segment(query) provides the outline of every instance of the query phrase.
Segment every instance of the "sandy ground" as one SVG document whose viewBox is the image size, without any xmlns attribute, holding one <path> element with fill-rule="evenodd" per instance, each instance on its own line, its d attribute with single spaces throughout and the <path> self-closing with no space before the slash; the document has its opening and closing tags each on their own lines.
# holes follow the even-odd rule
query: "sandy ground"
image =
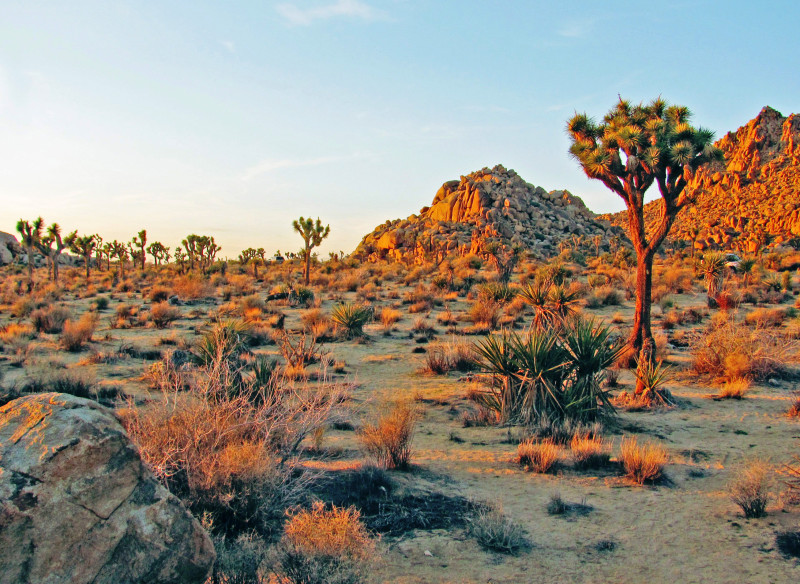
<svg viewBox="0 0 800 584">
<path fill-rule="evenodd" d="M 398 538 L 384 537 L 373 577 L 377 582 L 416 583 L 618 582 L 622 583 L 669 582 L 759 583 L 800 582 L 800 561 L 783 557 L 775 547 L 776 531 L 800 528 L 800 507 L 781 499 L 782 483 L 777 475 L 767 518 L 746 521 L 725 490 L 739 465 L 750 458 L 768 459 L 778 468 L 800 453 L 800 421 L 785 417 L 795 382 L 755 386 L 743 401 L 714 401 L 707 396 L 716 390 L 683 375 L 668 385 L 680 402 L 679 407 L 653 412 L 620 413 L 617 429 L 610 434 L 616 455 L 622 434 L 634 434 L 661 442 L 670 452 L 665 482 L 656 486 L 634 486 L 611 470 L 578 472 L 567 468 L 549 475 L 528 474 L 512 462 L 519 430 L 494 427 L 463 428 L 459 413 L 470 406 L 464 396 L 471 382 L 455 372 L 441 377 L 423 373 L 424 355 L 411 352 L 420 345 L 409 331 L 417 317 L 402 306 L 403 318 L 388 337 L 378 323 L 367 326 L 368 342 L 345 341 L 325 344 L 325 348 L 347 364 L 345 378 L 353 383 L 353 419 L 366 419 L 392 397 L 414 398 L 422 414 L 413 442 L 413 471 L 401 474 L 403 482 L 426 481 L 447 493 L 498 504 L 527 530 L 531 548 L 512 557 L 485 551 L 462 530 L 417 531 Z M 168 329 L 110 329 L 108 324 L 117 302 L 113 301 L 102 317 L 93 348 L 108 352 L 124 342 L 153 347 L 158 338 L 174 335 L 192 340 L 213 302 L 181 307 L 185 315 L 195 315 L 172 324 Z M 61 363 L 90 370 L 100 383 L 117 385 L 136 396 L 147 392 L 141 377 L 146 361 L 131 358 L 111 364 L 77 365 L 87 355 L 58 353 L 54 338 L 34 341 L 31 363 L 56 357 Z M 360 458 L 352 432 L 330 430 L 325 434 L 324 446 L 343 448 L 342 458 L 318 463 L 332 467 L 356 464 Z M 559 493 L 566 501 L 590 506 L 587 513 L 550 516 L 545 509 L 552 494 Z M 280 307 L 287 315 L 286 328 L 297 328 L 303 309 Z M 434 318 L 445 307 L 437 306 L 427 320 L 438 329 L 437 340 L 446 341 L 450 338 Z M 3 363 L 5 385 L 26 373 Z M 613 312 L 631 313 L 631 305 L 587 312 L 608 318 Z M 672 349 L 672 362 L 686 362 L 685 350 Z M 451 301 L 454 314 L 467 308 L 465 299 Z M 626 389 L 632 388 L 630 373 L 621 375 Z M 681 297 L 684 304 L 701 301 L 698 297 Z M 259 348 L 262 353 L 277 353 L 276 346 Z M 327 312 L 335 303 L 327 299 L 321 307 Z M 76 302 L 76 311 L 87 305 L 85 300 Z M 7 313 L 0 316 L 0 325 L 10 320 Z"/>
</svg>

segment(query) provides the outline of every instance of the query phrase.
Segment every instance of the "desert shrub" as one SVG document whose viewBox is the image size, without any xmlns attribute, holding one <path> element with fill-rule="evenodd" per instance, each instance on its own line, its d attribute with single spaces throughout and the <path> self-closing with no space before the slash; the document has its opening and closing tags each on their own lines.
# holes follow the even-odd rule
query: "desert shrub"
<svg viewBox="0 0 800 584">
<path fill-rule="evenodd" d="M 11 315 L 16 318 L 22 318 L 27 316 L 37 309 L 37 303 L 33 298 L 27 297 L 26 298 L 22 298 L 13 303 L 10 310 Z"/>
<path fill-rule="evenodd" d="M 569 507 L 567 503 L 563 499 L 559 493 L 554 493 L 550 498 L 546 507 L 546 510 L 549 515 L 562 515 L 566 513 Z"/>
<path fill-rule="evenodd" d="M 379 319 L 383 325 L 385 329 L 389 329 L 396 323 L 401 319 L 402 315 L 400 311 L 390 307 L 383 307 L 379 314 Z"/>
<path fill-rule="evenodd" d="M 741 508 L 745 518 L 758 518 L 766 516 L 766 509 L 769 499 L 769 480 L 770 466 L 764 462 L 757 460 L 750 460 L 739 471 L 728 487 L 732 501 Z"/>
<path fill-rule="evenodd" d="M 749 390 L 751 386 L 751 382 L 747 379 L 743 378 L 734 378 L 725 382 L 719 392 L 718 397 L 722 399 L 742 399 Z"/>
<path fill-rule="evenodd" d="M 478 294 L 479 298 L 483 298 L 490 299 L 496 302 L 503 304 L 510 302 L 516 297 L 517 290 L 507 284 L 500 282 L 488 282 L 478 287 Z"/>
<path fill-rule="evenodd" d="M 98 322 L 97 315 L 90 313 L 85 313 L 76 323 L 69 320 L 65 321 L 62 332 L 59 338 L 60 346 L 64 349 L 71 352 L 80 351 L 87 342 L 91 341 L 93 335 L 96 329 Z"/>
<path fill-rule="evenodd" d="M 560 451 L 560 446 L 556 443 L 550 440 L 546 440 L 539 442 L 531 440 L 526 440 L 518 444 L 516 461 L 528 471 L 538 473 L 545 473 L 552 469 L 559 459 Z"/>
<path fill-rule="evenodd" d="M 173 292 L 183 300 L 194 300 L 200 298 L 211 296 L 213 292 L 212 285 L 208 279 L 198 275 L 192 274 L 180 276 L 175 279 L 173 283 Z"/>
<path fill-rule="evenodd" d="M 343 329 L 346 337 L 349 338 L 359 337 L 364 335 L 363 328 L 372 318 L 373 314 L 372 308 L 365 305 L 349 303 L 335 305 L 331 312 L 331 319 L 335 324 Z"/>
<path fill-rule="evenodd" d="M 335 386 L 299 386 L 264 393 L 257 380 L 232 371 L 237 364 L 217 357 L 195 376 L 186 391 L 164 392 L 163 399 L 142 407 L 128 406 L 118 412 L 127 432 L 139 447 L 143 459 L 165 485 L 183 500 L 197 516 L 207 514 L 215 533 L 234 535 L 250 529 L 269 536 L 280 521 L 286 508 L 303 501 L 309 478 L 297 461 L 298 445 L 316 428 L 325 424 L 332 410 L 342 397 L 341 389 Z M 234 392 L 231 384 L 238 384 Z"/>
<path fill-rule="evenodd" d="M 476 401 L 487 408 L 497 411 L 502 421 L 532 424 L 542 417 L 593 420 L 603 413 L 613 412 L 608 393 L 601 385 L 604 370 L 616 360 L 621 350 L 611 339 L 610 330 L 593 320 L 574 319 L 560 329 L 537 328 L 522 336 L 513 332 L 490 336 L 477 343 L 475 351 L 480 369 L 491 376 L 488 389 L 477 394 Z"/>
<path fill-rule="evenodd" d="M 170 289 L 163 286 L 154 286 L 150 291 L 148 295 L 149 300 L 154 304 L 164 302 L 172 295 L 172 291 Z"/>
<path fill-rule="evenodd" d="M 366 424 L 358 433 L 358 438 L 366 453 L 374 459 L 379 466 L 390 469 L 404 469 L 408 468 L 411 456 L 411 442 L 418 415 L 414 407 L 408 401 L 396 401 L 380 416 L 375 423 Z"/>
<path fill-rule="evenodd" d="M 492 330 L 497 328 L 501 312 L 500 304 L 492 298 L 483 297 L 475 301 L 470 307 L 468 311 L 468 319 L 477 326 L 484 326 Z"/>
<path fill-rule="evenodd" d="M 792 400 L 792 404 L 786 414 L 790 417 L 800 417 L 800 391 L 796 391 Z"/>
<path fill-rule="evenodd" d="M 274 555 L 274 578 L 270 581 L 282 584 L 309 584 L 313 583 L 354 584 L 365 581 L 365 569 L 374 554 L 375 545 L 361 521 L 359 512 L 353 508 L 326 508 L 322 502 L 315 502 L 310 510 L 301 510 L 292 513 L 284 529 L 284 535 Z"/>
<path fill-rule="evenodd" d="M 20 383 L 19 390 L 23 393 L 42 393 L 51 392 L 64 393 L 90 399 L 94 397 L 95 382 L 91 375 L 86 371 L 66 369 L 51 366 L 36 368 Z"/>
<path fill-rule="evenodd" d="M 500 505 L 483 505 L 478 510 L 470 524 L 470 531 L 472 535 L 483 548 L 489 551 L 511 554 L 515 554 L 529 545 L 524 528 L 505 515 Z"/>
<path fill-rule="evenodd" d="M 109 298 L 104 296 L 100 296 L 92 300 L 96 310 L 101 311 L 107 309 L 109 304 Z"/>
<path fill-rule="evenodd" d="M 764 380 L 772 376 L 783 376 L 790 370 L 791 355 L 794 348 L 786 339 L 769 329 L 758 327 L 746 327 L 738 324 L 730 317 L 722 321 L 719 325 L 709 329 L 695 340 L 692 346 L 693 369 L 696 373 L 722 379 L 747 378 L 756 381 Z"/>
<path fill-rule="evenodd" d="M 635 437 L 623 437 L 620 448 L 620 460 L 627 477 L 637 484 L 643 484 L 647 482 L 655 482 L 661 478 L 664 466 L 667 461 L 667 452 L 662 446 L 652 442 L 648 442 L 640 445 Z"/>
<path fill-rule="evenodd" d="M 575 434 L 570 442 L 570 451 L 573 462 L 576 468 L 580 469 L 599 468 L 607 464 L 610 459 L 610 455 L 608 447 L 602 437 L 598 435 L 591 436 Z"/>
<path fill-rule="evenodd" d="M 166 301 L 155 303 L 151 308 L 150 313 L 150 320 L 157 328 L 162 329 L 168 326 L 172 322 L 179 319 L 181 316 L 181 312 L 179 308 L 172 306 Z"/>
<path fill-rule="evenodd" d="M 757 308 L 750 312 L 745 317 L 745 323 L 749 325 L 763 327 L 778 327 L 782 324 L 786 317 L 786 313 L 784 309 L 776 308 L 769 309 L 767 308 Z"/>
<path fill-rule="evenodd" d="M 269 555 L 267 547 L 263 539 L 252 533 L 244 533 L 236 537 L 216 536 L 212 538 L 217 556 L 212 573 L 204 584 L 265 584 L 267 580 L 261 567 Z"/>
<path fill-rule="evenodd" d="M 51 334 L 60 333 L 63 329 L 65 322 L 71 318 L 71 313 L 67 308 L 60 306 L 53 306 L 46 308 L 41 308 L 31 312 L 30 317 L 33 326 L 36 331 Z"/>
<path fill-rule="evenodd" d="M 19 340 L 30 340 L 35 337 L 35 333 L 33 327 L 26 324 L 10 323 L 0 328 L 0 343 L 7 344 L 11 344 Z"/>
</svg>

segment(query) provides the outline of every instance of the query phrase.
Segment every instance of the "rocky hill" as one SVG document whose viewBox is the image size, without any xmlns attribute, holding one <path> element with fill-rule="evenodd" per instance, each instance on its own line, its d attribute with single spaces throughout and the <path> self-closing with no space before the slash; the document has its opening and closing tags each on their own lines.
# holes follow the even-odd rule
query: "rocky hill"
<svg viewBox="0 0 800 584">
<path fill-rule="evenodd" d="M 793 114 L 788 117 L 769 107 L 765 107 L 755 118 L 734 132 L 730 132 L 715 143 L 725 154 L 725 160 L 698 172 L 686 188 L 694 192 L 695 203 L 680 212 L 670 234 L 671 239 L 693 241 L 697 249 L 720 248 L 752 253 L 769 243 L 780 244 L 800 235 L 800 116 Z M 645 206 L 645 217 L 650 225 L 660 217 L 662 203 L 659 199 Z M 599 216 L 627 229 L 627 212 Z"/>
<path fill-rule="evenodd" d="M 606 243 L 612 229 L 606 222 L 598 221 L 579 198 L 564 190 L 547 191 L 526 182 L 514 171 L 499 165 L 491 169 L 486 168 L 443 184 L 436 194 L 430 207 L 423 207 L 417 215 L 384 223 L 364 237 L 353 254 L 360 259 L 388 259 L 419 262 L 439 255 L 479 253 L 492 242 L 521 246 L 540 258 L 557 254 L 560 242 L 580 235 L 585 242 L 599 234 Z"/>
</svg>

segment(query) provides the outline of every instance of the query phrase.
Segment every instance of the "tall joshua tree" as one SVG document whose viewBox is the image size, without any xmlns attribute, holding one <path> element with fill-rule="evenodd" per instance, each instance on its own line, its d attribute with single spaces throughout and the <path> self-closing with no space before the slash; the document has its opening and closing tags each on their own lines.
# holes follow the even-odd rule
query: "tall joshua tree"
<svg viewBox="0 0 800 584">
<path fill-rule="evenodd" d="M 668 105 L 661 97 L 646 105 L 632 105 L 621 98 L 599 124 L 585 114 L 576 114 L 567 122 L 567 131 L 572 143 L 569 150 L 589 178 L 600 180 L 605 186 L 622 198 L 628 210 L 629 232 L 637 257 L 636 303 L 633 329 L 628 342 L 632 354 L 638 355 L 639 367 L 651 366 L 655 361 L 655 344 L 652 337 L 650 317 L 653 261 L 655 254 L 668 234 L 679 211 L 692 202 L 694 193 L 684 189 L 700 166 L 710 161 L 722 159 L 722 152 L 712 145 L 713 132 L 689 125 L 690 111 L 685 106 Z M 646 225 L 643 214 L 645 192 L 654 182 L 662 199 L 661 215 L 654 225 Z M 640 378 L 635 391 L 640 395 L 645 388 Z"/>
<path fill-rule="evenodd" d="M 54 283 L 58 284 L 58 259 L 62 251 L 69 246 L 63 241 L 61 235 L 61 227 L 56 223 L 54 223 L 47 228 L 47 234 L 40 237 L 39 241 L 36 246 L 42 254 L 46 256 L 51 265 Z"/>
<path fill-rule="evenodd" d="M 64 240 L 72 252 L 83 257 L 85 267 L 87 283 L 90 276 L 90 267 L 92 256 L 99 246 L 100 240 L 97 235 L 90 235 L 78 236 L 77 231 L 72 231 Z"/>
<path fill-rule="evenodd" d="M 298 219 L 293 221 L 293 228 L 300 234 L 304 241 L 304 247 L 303 251 L 304 257 L 304 282 L 308 286 L 310 278 L 310 262 L 312 249 L 319 246 L 323 240 L 329 235 L 330 231 L 329 224 L 323 227 L 319 218 L 315 222 L 310 218 L 306 219 L 302 216 Z"/>
<path fill-rule="evenodd" d="M 33 291 L 34 279 L 34 265 L 33 252 L 40 240 L 42 235 L 43 219 L 40 217 L 31 223 L 31 222 L 21 219 L 17 222 L 16 229 L 21 235 L 21 243 L 25 246 L 27 254 L 28 278 L 28 292 Z"/>
</svg>

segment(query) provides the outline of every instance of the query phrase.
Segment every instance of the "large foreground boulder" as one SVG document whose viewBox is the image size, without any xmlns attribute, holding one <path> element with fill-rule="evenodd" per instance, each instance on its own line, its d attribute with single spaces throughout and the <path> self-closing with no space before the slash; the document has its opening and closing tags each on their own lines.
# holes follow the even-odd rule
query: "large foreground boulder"
<svg viewBox="0 0 800 584">
<path fill-rule="evenodd" d="M 203 583 L 215 558 L 213 546 L 208 536 L 177 498 L 160 485 L 142 462 L 138 452 L 111 411 L 92 401 L 64 394 L 46 393 L 19 398 L 0 408 L 0 583 L 109 583 Z"/>
</svg>

